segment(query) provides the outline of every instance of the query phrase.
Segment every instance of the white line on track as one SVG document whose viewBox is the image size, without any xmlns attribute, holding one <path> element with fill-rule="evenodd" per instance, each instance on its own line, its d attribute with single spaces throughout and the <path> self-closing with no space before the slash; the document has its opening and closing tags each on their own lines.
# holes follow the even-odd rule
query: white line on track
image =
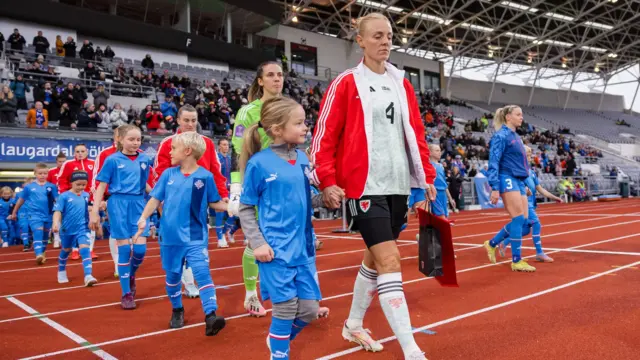
<svg viewBox="0 0 640 360">
<path fill-rule="evenodd" d="M 103 346 L 130 341 L 187 329 L 195 327 L 201 326 L 205 323 L 198 323 L 189 325 L 179 329 L 167 329 L 108 341 L 95 344 L 95 346 Z M 567 250 L 571 250 L 579 248 L 607 242 L 612 242 L 633 237 L 640 236 L 640 233 L 633 234 L 582 245 L 556 251 L 549 251 L 548 254 L 551 254 Z M 43 354 L 27 358 L 25 359 L 36 359 L 69 353 L 79 351 L 85 349 L 82 347 L 72 348 Z M 510 263 L 511 259 L 493 264 L 489 263 L 457 271 L 457 274 L 488 268 Z M 322 301 L 327 301 L 351 296 L 353 292 L 349 292 L 324 298 Z M 431 277 L 425 277 L 416 279 L 405 281 L 402 284 L 411 284 L 435 279 Z M 228 317 L 225 319 L 230 320 L 248 317 L 248 314 L 241 314 Z M 626 268 L 632 267 L 640 263 L 639 262 L 609 271 L 611 272 L 619 271 Z M 345 351 L 357 352 L 359 348 L 353 348 L 356 350 L 350 349 Z M 535 257 L 535 255 L 522 257 L 525 259 Z M 597 274 L 586 279 L 599 277 Z M 356 268 L 361 265 L 355 265 Z M 600 274 L 606 275 L 604 272 Z M 576 281 L 582 282 L 580 279 Z M 561 286 L 568 287 L 561 284 Z"/>
<path fill-rule="evenodd" d="M 414 329 L 413 333 L 419 332 L 451 323 L 498 309 L 532 299 L 589 281 L 626 269 L 640 265 L 640 260 L 633 263 L 589 276 L 557 286 L 521 297 L 507 301 L 491 306 L 483 308 L 423 326 Z M 315 360 L 328 360 L 344 356 L 356 352 L 361 351 L 363 347 L 353 347 L 349 349 L 324 356 Z M 395 340 L 396 336 L 392 336 L 379 340 L 381 344 Z"/>
<path fill-rule="evenodd" d="M 85 339 L 58 323 L 45 316 L 41 315 L 35 310 L 20 300 L 11 297 L 6 299 L 28 313 L 34 316 L 63 335 L 90 351 L 101 359 L 108 360 L 116 360 L 118 359 L 98 347 L 91 344 Z"/>
</svg>

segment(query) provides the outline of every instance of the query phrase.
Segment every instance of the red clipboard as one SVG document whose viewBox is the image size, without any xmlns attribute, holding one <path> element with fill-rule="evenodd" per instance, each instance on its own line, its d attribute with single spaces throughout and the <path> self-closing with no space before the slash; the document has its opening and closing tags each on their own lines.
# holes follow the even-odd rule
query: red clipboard
<svg viewBox="0 0 640 360">
<path fill-rule="evenodd" d="M 451 225 L 449 221 L 436 216 L 420 207 L 417 209 L 420 227 L 419 248 L 419 270 L 427 276 L 431 276 L 425 270 L 427 267 L 425 261 L 430 261 L 426 250 L 428 245 L 427 241 L 435 242 L 440 244 L 440 254 L 439 259 L 430 259 L 437 263 L 441 263 L 441 270 L 436 271 L 435 278 L 441 286 L 450 287 L 458 287 L 455 262 L 455 257 L 451 229 Z"/>
</svg>

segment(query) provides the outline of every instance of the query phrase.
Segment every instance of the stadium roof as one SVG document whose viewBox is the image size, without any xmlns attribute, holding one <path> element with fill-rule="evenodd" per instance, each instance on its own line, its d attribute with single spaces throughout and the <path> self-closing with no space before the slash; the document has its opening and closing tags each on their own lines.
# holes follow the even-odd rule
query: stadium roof
<svg viewBox="0 0 640 360">
<path fill-rule="evenodd" d="M 285 11 L 284 24 L 331 36 L 350 39 L 355 35 L 354 29 L 355 19 L 369 12 L 377 11 L 384 13 L 391 19 L 394 30 L 394 51 L 403 52 L 418 56 L 445 62 L 446 75 L 469 77 L 477 80 L 494 81 L 524 85 L 535 85 L 551 88 L 572 88 L 576 90 L 593 91 L 608 85 L 637 82 L 638 72 L 636 65 L 640 62 L 640 0 L 517 0 L 513 1 L 493 0 L 297 0 L 271 0 L 282 5 Z M 635 78 L 625 83 L 629 76 L 618 76 L 626 72 Z"/>
</svg>

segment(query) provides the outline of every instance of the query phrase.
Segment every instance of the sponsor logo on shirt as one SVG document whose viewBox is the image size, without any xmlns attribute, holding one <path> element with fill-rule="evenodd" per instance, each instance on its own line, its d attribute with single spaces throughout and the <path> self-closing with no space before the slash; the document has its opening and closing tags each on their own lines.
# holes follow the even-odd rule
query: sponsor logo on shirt
<svg viewBox="0 0 640 360">
<path fill-rule="evenodd" d="M 172 179 L 168 181 L 167 185 L 172 185 L 174 182 L 174 180 Z"/>
<path fill-rule="evenodd" d="M 375 92 L 375 90 L 371 85 L 370 88 L 370 92 Z"/>
<path fill-rule="evenodd" d="M 367 213 L 368 212 L 370 208 L 371 202 L 370 200 L 360 200 L 359 202 L 359 206 L 361 210 L 363 213 Z"/>
<path fill-rule="evenodd" d="M 383 91 L 391 91 L 391 90 L 390 88 L 386 86 L 383 86 L 381 87 Z"/>
<path fill-rule="evenodd" d="M 199 191 L 204 185 L 204 184 L 201 180 L 197 180 L 194 184 L 194 185 Z"/>
<path fill-rule="evenodd" d="M 124 164 L 120 164 L 116 167 L 119 169 L 125 168 L 125 165 Z"/>
<path fill-rule="evenodd" d="M 277 173 L 273 174 L 270 174 L 270 177 L 266 179 L 265 178 L 265 182 L 269 182 L 273 181 L 277 179 Z"/>
<path fill-rule="evenodd" d="M 72 200 L 71 198 L 67 200 L 68 203 L 72 203 L 73 202 L 73 198 Z"/>
</svg>

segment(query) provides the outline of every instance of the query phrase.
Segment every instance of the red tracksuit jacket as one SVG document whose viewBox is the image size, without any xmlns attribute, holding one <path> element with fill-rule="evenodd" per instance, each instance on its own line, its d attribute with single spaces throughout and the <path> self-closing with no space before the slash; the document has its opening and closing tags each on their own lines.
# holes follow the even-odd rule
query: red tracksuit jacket
<svg viewBox="0 0 640 360">
<path fill-rule="evenodd" d="M 82 160 L 78 160 L 74 158 L 73 160 L 68 160 L 64 162 L 60 169 L 57 184 L 60 194 L 70 189 L 71 186 L 70 182 L 70 178 L 72 173 L 77 170 L 82 170 L 88 173 L 88 180 L 87 185 L 85 188 L 85 192 L 91 193 L 91 187 L 93 179 L 94 161 L 89 159 Z"/>
<path fill-rule="evenodd" d="M 347 198 L 357 199 L 362 197 L 369 174 L 369 161 L 374 161 L 370 156 L 369 148 L 373 130 L 372 107 L 369 90 L 364 77 L 364 65 L 362 61 L 358 66 L 342 73 L 331 83 L 322 100 L 317 124 L 311 147 L 311 161 L 315 164 L 315 168 L 310 174 L 312 179 L 323 189 L 332 185 L 338 185 L 345 190 Z M 401 71 L 389 63 L 385 63 L 387 71 L 396 84 L 402 112 L 402 118 L 411 175 L 411 187 L 424 189 L 428 184 L 432 185 L 437 174 L 429 159 L 429 151 L 425 138 L 425 132 L 413 86 L 404 76 L 404 71 Z"/>
</svg>

